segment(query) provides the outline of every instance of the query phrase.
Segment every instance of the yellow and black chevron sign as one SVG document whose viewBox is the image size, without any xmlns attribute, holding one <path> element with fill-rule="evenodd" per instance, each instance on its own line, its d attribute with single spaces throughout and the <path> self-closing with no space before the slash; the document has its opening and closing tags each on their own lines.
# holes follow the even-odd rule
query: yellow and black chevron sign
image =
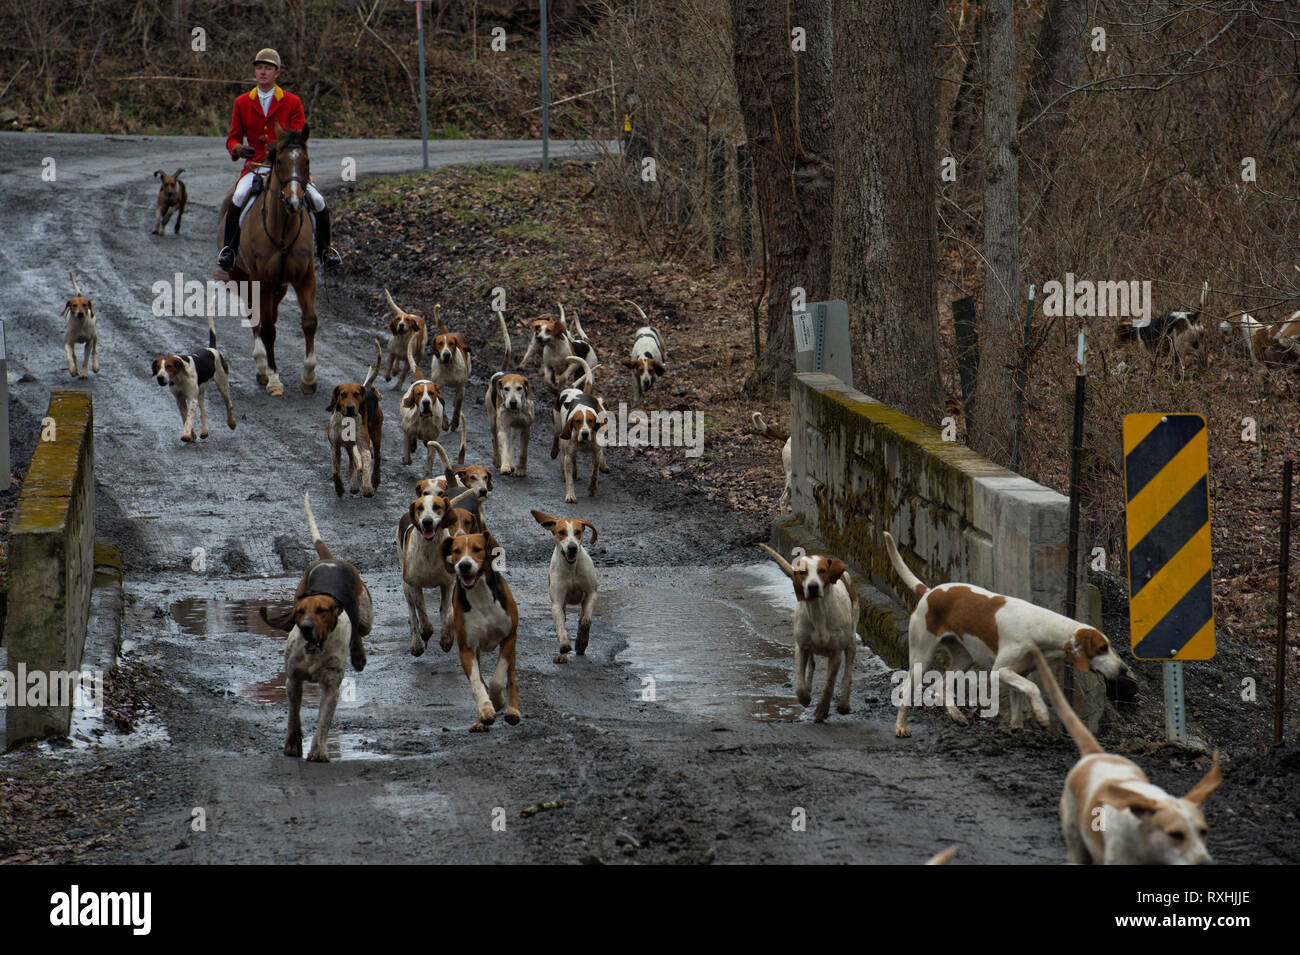
<svg viewBox="0 0 1300 955">
<path fill-rule="evenodd" d="M 1208 484 L 1208 452 L 1205 420 L 1202 415 L 1146 413 L 1125 415 L 1123 427 L 1131 633 L 1133 656 L 1145 660 L 1208 660 L 1215 654 Z"/>
</svg>

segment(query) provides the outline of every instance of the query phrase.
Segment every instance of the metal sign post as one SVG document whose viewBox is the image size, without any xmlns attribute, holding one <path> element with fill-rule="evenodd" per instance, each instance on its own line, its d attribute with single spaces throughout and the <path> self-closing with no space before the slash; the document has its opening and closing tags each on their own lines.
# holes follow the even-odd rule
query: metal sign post
<svg viewBox="0 0 1300 955">
<path fill-rule="evenodd" d="M 420 78 L 420 99 L 421 121 L 422 155 L 422 168 L 426 173 L 429 169 L 428 152 L 427 96 L 426 83 L 424 33 L 422 23 L 422 0 L 414 0 L 416 15 L 418 39 L 418 58 Z"/>
<path fill-rule="evenodd" d="M 549 171 L 549 106 L 547 10 L 549 0 L 540 0 L 541 73 L 542 127 L 542 169 L 544 173 Z"/>
<path fill-rule="evenodd" d="M 842 300 L 807 303 L 807 311 L 793 313 L 796 353 L 795 371 L 800 372 L 826 372 L 838 378 L 847 385 L 852 385 L 852 363 L 849 336 L 848 305 Z"/>
<path fill-rule="evenodd" d="M 1129 590 L 1132 651 L 1136 659 L 1165 661 L 1166 729 L 1171 742 L 1186 741 L 1186 725 L 1182 660 L 1210 660 L 1215 653 L 1208 484 L 1208 451 L 1205 419 L 1199 414 L 1126 414 L 1123 425 Z"/>
</svg>

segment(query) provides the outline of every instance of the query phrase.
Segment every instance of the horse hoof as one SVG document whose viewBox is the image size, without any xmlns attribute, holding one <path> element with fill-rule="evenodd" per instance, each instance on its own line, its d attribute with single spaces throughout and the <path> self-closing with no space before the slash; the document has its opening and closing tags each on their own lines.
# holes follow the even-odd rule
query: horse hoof
<svg viewBox="0 0 1300 955">
<path fill-rule="evenodd" d="M 266 386 L 269 379 L 267 374 L 262 372 L 257 372 L 256 379 L 259 386 Z"/>
<path fill-rule="evenodd" d="M 317 389 L 317 382 L 314 378 L 312 381 L 300 381 L 301 389 L 304 395 L 311 395 L 315 393 Z"/>
<path fill-rule="evenodd" d="M 266 391 L 269 396 L 279 396 L 283 395 L 284 390 L 282 385 L 278 382 L 266 384 Z"/>
</svg>

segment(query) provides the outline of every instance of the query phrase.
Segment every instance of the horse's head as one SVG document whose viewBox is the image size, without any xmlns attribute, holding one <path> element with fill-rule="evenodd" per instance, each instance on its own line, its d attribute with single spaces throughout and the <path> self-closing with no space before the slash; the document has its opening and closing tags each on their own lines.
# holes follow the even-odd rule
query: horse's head
<svg viewBox="0 0 1300 955">
<path fill-rule="evenodd" d="M 272 170 L 270 186 L 274 189 L 278 189 L 281 200 L 289 214 L 295 214 L 302 210 L 306 186 L 309 180 L 309 159 L 307 151 L 309 128 L 305 124 L 301 131 L 282 130 L 275 144 L 268 148 L 265 160 Z"/>
</svg>

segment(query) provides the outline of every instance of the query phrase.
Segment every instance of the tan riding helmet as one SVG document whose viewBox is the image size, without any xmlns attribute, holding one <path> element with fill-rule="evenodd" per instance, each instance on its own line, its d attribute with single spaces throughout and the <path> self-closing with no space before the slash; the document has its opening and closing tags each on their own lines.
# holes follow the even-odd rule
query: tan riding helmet
<svg viewBox="0 0 1300 955">
<path fill-rule="evenodd" d="M 263 62 L 273 66 L 278 69 L 282 68 L 280 57 L 277 51 L 271 48 L 262 48 L 256 55 L 253 61 L 254 65 Z"/>
</svg>

